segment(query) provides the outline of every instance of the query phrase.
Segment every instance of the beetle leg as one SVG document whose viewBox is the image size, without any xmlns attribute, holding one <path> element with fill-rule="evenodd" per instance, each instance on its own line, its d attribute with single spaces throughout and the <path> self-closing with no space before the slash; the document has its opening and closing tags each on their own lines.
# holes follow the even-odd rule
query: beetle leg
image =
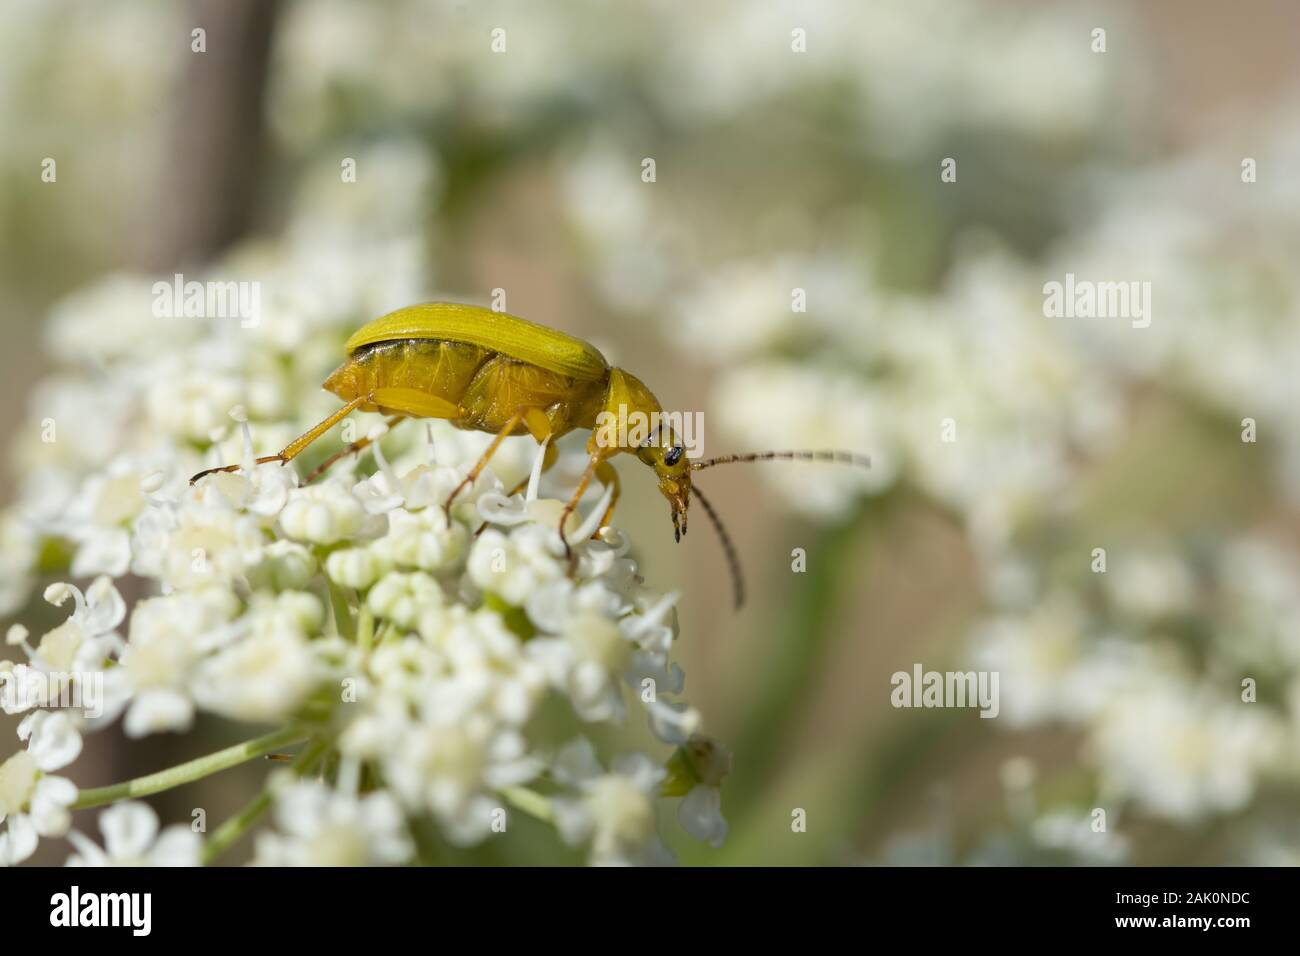
<svg viewBox="0 0 1300 956">
<path fill-rule="evenodd" d="M 553 434 L 550 420 L 542 410 L 537 408 L 523 409 L 523 418 L 525 425 L 536 441 L 540 444 Z"/>
<path fill-rule="evenodd" d="M 411 388 L 388 386 L 374 389 L 365 401 L 391 412 L 400 412 L 413 417 L 455 420 L 461 416 L 462 410 L 458 405 L 430 393 Z"/>
<path fill-rule="evenodd" d="M 371 400 L 369 395 L 354 398 L 311 429 L 285 447 L 277 456 L 281 461 L 286 463 L 294 458 L 327 431 L 357 408 Z"/>
<path fill-rule="evenodd" d="M 317 478 L 340 460 L 350 455 L 358 453 L 380 438 L 387 434 L 395 425 L 408 417 L 404 415 L 394 415 L 385 421 L 386 430 L 374 438 L 366 437 L 353 442 L 326 459 L 304 479 L 303 484 L 310 484 Z"/>
<path fill-rule="evenodd" d="M 256 464 L 261 464 L 276 461 L 286 464 L 294 458 L 323 434 L 358 407 L 370 400 L 370 396 L 359 396 L 344 405 L 304 434 L 293 441 L 277 454 L 256 459 Z M 189 480 L 192 485 L 203 477 L 212 473 L 237 471 L 242 465 L 238 464 L 207 469 L 196 474 Z"/>
<path fill-rule="evenodd" d="M 612 496 L 607 506 L 596 531 L 593 535 L 593 539 L 598 538 L 601 530 L 608 526 L 611 517 L 620 495 L 621 487 L 617 471 L 609 461 L 603 460 L 597 467 L 595 473 L 596 478 L 606 487 L 613 487 Z"/>
<path fill-rule="evenodd" d="M 543 458 L 542 470 L 543 474 L 550 469 L 558 459 L 558 450 L 555 445 L 548 445 Z M 507 494 L 508 498 L 525 491 L 531 479 L 531 474 L 521 479 Z M 488 526 L 488 522 L 484 521 L 473 534 L 475 538 L 479 537 Z"/>
<path fill-rule="evenodd" d="M 244 466 L 241 464 L 231 464 L 233 465 L 219 466 L 203 470 L 191 477 L 189 483 L 192 485 L 202 478 L 211 474 L 222 473 L 231 473 L 239 470 Z M 285 460 L 279 454 L 267 456 L 259 457 L 255 459 L 255 464 L 261 464 L 273 462 L 279 462 L 284 463 Z"/>
<path fill-rule="evenodd" d="M 559 521 L 558 531 L 565 550 L 565 555 L 568 562 L 568 572 L 571 577 L 576 570 L 577 558 L 568 541 L 565 532 L 565 526 L 569 518 L 575 511 L 592 478 L 603 461 L 601 455 L 593 455 L 587 467 L 584 471 L 572 496 L 566 504 Z"/>
<path fill-rule="evenodd" d="M 451 493 L 444 504 L 444 511 L 449 526 L 451 519 L 451 507 L 456 497 L 466 488 L 472 485 L 502 442 L 524 418 L 524 412 L 518 411 L 509 419 L 467 475 Z"/>
</svg>

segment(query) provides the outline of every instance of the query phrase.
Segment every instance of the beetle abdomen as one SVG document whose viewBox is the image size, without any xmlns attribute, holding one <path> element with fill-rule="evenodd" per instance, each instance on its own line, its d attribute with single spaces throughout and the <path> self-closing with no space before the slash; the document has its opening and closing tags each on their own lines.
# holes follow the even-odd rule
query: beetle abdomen
<svg viewBox="0 0 1300 956">
<path fill-rule="evenodd" d="M 454 423 L 461 428 L 498 433 L 518 410 L 527 408 L 538 409 L 546 414 L 554 436 L 558 437 L 577 427 L 589 427 L 594 416 L 594 403 L 605 390 L 602 382 L 584 382 L 500 353 L 493 353 L 478 369 L 458 402 L 463 410 L 463 417 Z M 520 435 L 527 429 L 521 423 L 513 432 Z"/>
<path fill-rule="evenodd" d="M 481 365 L 494 354 L 489 350 L 466 343 L 427 339 L 409 339 L 378 343 L 358 349 L 326 380 L 323 387 L 347 401 L 381 388 L 404 388 L 415 389 L 452 402 L 458 402 Z"/>
<path fill-rule="evenodd" d="M 348 402 L 383 388 L 414 389 L 460 407 L 462 414 L 450 422 L 459 428 L 497 433 L 517 411 L 528 407 L 544 411 L 557 437 L 577 427 L 591 427 L 606 387 L 604 380 L 582 381 L 470 343 L 425 338 L 387 341 L 361 346 L 325 381 L 324 388 Z M 376 406 L 362 404 L 361 411 L 379 411 Z M 526 431 L 522 423 L 513 429 L 516 434 Z"/>
</svg>

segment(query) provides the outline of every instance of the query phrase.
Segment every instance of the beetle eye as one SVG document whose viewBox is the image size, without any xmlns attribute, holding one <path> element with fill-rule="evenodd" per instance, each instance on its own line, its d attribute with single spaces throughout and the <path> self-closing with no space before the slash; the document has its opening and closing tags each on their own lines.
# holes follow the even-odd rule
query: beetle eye
<svg viewBox="0 0 1300 956">
<path fill-rule="evenodd" d="M 676 465 L 682 457 L 683 449 L 681 445 L 675 445 L 668 450 L 664 457 L 665 464 L 672 466 Z"/>
</svg>

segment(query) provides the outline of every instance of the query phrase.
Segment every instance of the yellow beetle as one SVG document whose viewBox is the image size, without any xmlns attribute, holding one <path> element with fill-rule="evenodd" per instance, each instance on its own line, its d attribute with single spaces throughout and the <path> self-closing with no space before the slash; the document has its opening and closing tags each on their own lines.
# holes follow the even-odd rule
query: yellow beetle
<svg viewBox="0 0 1300 956">
<path fill-rule="evenodd" d="M 347 357 L 322 386 L 346 403 L 277 454 L 257 459 L 257 463 L 290 461 L 354 410 L 390 414 L 390 425 L 407 417 L 445 419 L 457 428 L 491 433 L 497 436 L 444 504 L 448 514 L 456 496 L 476 479 L 506 436 L 529 433 L 540 443 L 580 428 L 593 430 L 588 445 L 589 462 L 560 519 L 560 535 L 569 553 L 564 527 L 593 478 L 613 490 L 599 527 L 607 525 L 619 495 L 618 475 L 607 460 L 620 452 L 632 453 L 656 472 L 660 492 L 669 501 L 676 539 L 686 533 L 690 498 L 698 498 L 720 533 L 732 570 L 738 607 L 744 596 L 736 554 L 713 508 L 692 483 L 692 472 L 721 463 L 778 459 L 822 460 L 869 466 L 868 458 L 843 452 L 766 452 L 690 462 L 677 435 L 654 434 L 634 446 L 608 440 L 609 431 L 595 429 L 602 411 L 626 421 L 636 413 L 654 421 L 663 410 L 653 393 L 632 373 L 610 366 L 600 352 L 584 341 L 515 316 L 472 305 L 429 302 L 400 309 L 367 323 L 346 342 Z M 371 440 L 363 438 L 326 460 L 308 481 L 342 457 L 366 447 Z M 237 464 L 200 471 L 191 483 L 211 473 L 238 470 Z M 550 446 L 544 467 L 555 460 Z"/>
</svg>

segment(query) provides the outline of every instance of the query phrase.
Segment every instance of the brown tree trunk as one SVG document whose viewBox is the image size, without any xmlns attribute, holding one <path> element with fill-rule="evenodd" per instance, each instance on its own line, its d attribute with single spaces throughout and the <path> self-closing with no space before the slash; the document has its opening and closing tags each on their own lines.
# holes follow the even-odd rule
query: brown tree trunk
<svg viewBox="0 0 1300 956">
<path fill-rule="evenodd" d="M 206 52 L 191 52 L 173 103 L 173 129 L 154 229 L 144 251 L 145 265 L 158 270 L 205 262 L 246 233 L 253 220 L 264 139 L 264 93 L 268 74 L 272 35 L 280 6 L 279 0 L 193 0 L 190 29 L 204 28 Z"/>
</svg>

